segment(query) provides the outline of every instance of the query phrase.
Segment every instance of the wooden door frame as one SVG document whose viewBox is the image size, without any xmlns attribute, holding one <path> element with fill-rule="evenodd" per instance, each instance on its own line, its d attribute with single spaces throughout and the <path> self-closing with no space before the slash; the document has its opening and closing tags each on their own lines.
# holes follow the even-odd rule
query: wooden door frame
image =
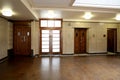
<svg viewBox="0 0 120 80">
<path fill-rule="evenodd" d="M 27 26 L 23 26 L 25 25 L 21 26 L 23 25 L 19 26 L 21 25 L 14 25 L 13 28 L 13 51 L 15 48 L 15 42 L 14 44 L 15 40 L 15 29 L 18 27 L 22 27 L 27 28 L 25 27 L 30 28 L 30 36 L 29 41 L 30 39 L 29 43 L 30 47 L 29 45 L 30 49 L 30 53 L 28 54 L 31 55 L 31 27 Z M 15 55 L 15 50 L 14 53 Z"/>
<path fill-rule="evenodd" d="M 86 29 L 86 40 L 85 45 L 86 43 L 86 47 L 85 50 L 86 48 L 85 53 L 87 52 L 87 29 L 89 28 L 74 28 L 74 54 L 76 54 L 75 51 L 75 37 L 76 39 L 75 33 L 75 29 Z"/>
<path fill-rule="evenodd" d="M 43 18 L 39 19 L 39 28 L 40 36 L 39 35 L 40 40 L 39 43 L 40 41 L 39 48 L 39 53 L 41 56 L 42 52 L 42 37 L 41 39 L 42 30 L 60 30 L 60 54 L 63 54 L 63 50 L 61 49 L 63 49 L 62 45 L 63 47 L 63 42 L 62 31 L 63 19 L 56 19 L 58 18 L 52 19 L 46 18 Z M 47 27 L 41 27 L 40 25 L 41 25 L 40 21 L 43 20 L 60 20 L 61 22 L 61 27 L 49 27 L 51 28 Z"/>
<path fill-rule="evenodd" d="M 15 28 L 18 27 L 29 27 L 30 29 L 30 41 L 29 46 L 30 44 L 29 48 L 30 46 L 30 51 L 29 55 L 33 54 L 33 52 L 31 50 L 31 24 L 30 26 L 31 22 L 32 21 L 13 21 L 13 50 L 14 52 L 15 45 L 14 41 L 15 43 Z M 15 52 L 14 53 L 15 55 Z"/>
</svg>

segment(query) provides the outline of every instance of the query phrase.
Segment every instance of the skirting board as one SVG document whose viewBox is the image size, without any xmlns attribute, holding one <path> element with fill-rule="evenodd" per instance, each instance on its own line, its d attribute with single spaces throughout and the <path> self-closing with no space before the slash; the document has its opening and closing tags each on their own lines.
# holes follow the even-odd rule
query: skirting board
<svg viewBox="0 0 120 80">
<path fill-rule="evenodd" d="M 7 60 L 8 59 L 8 55 L 7 57 L 0 59 L 0 63 L 1 63 Z"/>
</svg>

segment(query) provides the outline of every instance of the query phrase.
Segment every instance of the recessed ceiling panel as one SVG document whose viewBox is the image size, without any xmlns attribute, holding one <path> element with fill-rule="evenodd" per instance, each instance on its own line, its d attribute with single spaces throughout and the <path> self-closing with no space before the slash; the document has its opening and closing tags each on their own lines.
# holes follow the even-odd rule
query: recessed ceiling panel
<svg viewBox="0 0 120 80">
<path fill-rule="evenodd" d="M 65 7 L 68 6 L 72 4 L 73 0 L 30 0 L 31 5 L 35 6 L 36 7 L 42 7 L 40 6 L 46 7 L 50 7 L 48 6 L 53 7 L 57 7 L 55 6 L 59 7 L 57 6 L 61 7 Z"/>
<path fill-rule="evenodd" d="M 84 6 L 97 7 L 111 8 L 120 8 L 120 0 L 75 0 L 73 4 L 73 6 Z"/>
</svg>

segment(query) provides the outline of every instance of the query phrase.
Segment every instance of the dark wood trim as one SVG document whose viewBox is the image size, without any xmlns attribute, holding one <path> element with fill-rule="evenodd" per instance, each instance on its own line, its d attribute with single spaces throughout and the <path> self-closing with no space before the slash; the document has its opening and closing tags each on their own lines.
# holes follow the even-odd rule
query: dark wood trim
<svg viewBox="0 0 120 80">
<path fill-rule="evenodd" d="M 60 54 L 63 55 L 75 55 L 73 54 Z"/>
<path fill-rule="evenodd" d="M 31 22 L 35 20 L 9 20 L 9 21 L 14 23 L 15 22 Z"/>
<path fill-rule="evenodd" d="M 13 21 L 13 26 L 26 26 L 31 27 L 31 21 Z"/>
<path fill-rule="evenodd" d="M 63 21 L 63 19 L 61 18 L 41 18 L 38 20 L 59 20 Z"/>
<path fill-rule="evenodd" d="M 107 54 L 109 52 L 99 52 L 97 53 L 86 53 L 89 54 Z"/>
</svg>

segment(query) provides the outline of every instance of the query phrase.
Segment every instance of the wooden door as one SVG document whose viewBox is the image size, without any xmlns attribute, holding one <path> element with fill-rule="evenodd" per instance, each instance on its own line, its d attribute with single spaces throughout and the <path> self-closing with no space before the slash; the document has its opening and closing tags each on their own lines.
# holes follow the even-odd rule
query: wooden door
<svg viewBox="0 0 120 80">
<path fill-rule="evenodd" d="M 108 52 L 116 52 L 117 50 L 117 29 L 108 29 L 107 32 L 107 48 Z"/>
<path fill-rule="evenodd" d="M 14 26 L 14 53 L 18 55 L 29 55 L 31 52 L 31 28 L 29 27 L 18 26 Z"/>
<path fill-rule="evenodd" d="M 86 53 L 86 29 L 82 28 L 75 28 L 74 35 L 74 53 Z"/>
</svg>

